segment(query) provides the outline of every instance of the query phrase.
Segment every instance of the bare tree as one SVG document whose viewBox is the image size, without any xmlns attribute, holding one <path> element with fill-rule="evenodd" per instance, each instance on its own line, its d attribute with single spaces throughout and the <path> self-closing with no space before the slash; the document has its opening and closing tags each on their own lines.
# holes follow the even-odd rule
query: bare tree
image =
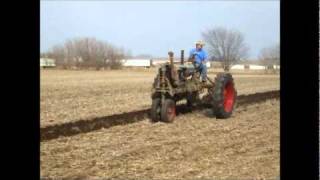
<svg viewBox="0 0 320 180">
<path fill-rule="evenodd" d="M 51 58 L 55 59 L 55 64 L 58 66 L 62 66 L 63 68 L 67 68 L 68 64 L 66 61 L 65 56 L 65 51 L 63 46 L 59 45 L 54 45 L 56 46 L 53 46 L 51 50 L 48 54 L 49 58 Z"/>
<path fill-rule="evenodd" d="M 140 55 L 136 55 L 135 58 L 147 58 L 151 59 L 152 57 L 152 55 L 148 54 L 138 54 Z"/>
<path fill-rule="evenodd" d="M 280 46 L 281 45 L 277 44 L 275 45 L 261 49 L 259 56 L 259 59 L 266 65 L 272 65 L 274 64 L 279 65 L 280 63 Z"/>
<path fill-rule="evenodd" d="M 132 54 L 131 50 L 125 50 L 124 55 L 125 53 L 125 57 L 123 58 L 132 58 L 133 57 Z"/>
<path fill-rule="evenodd" d="M 112 69 L 119 69 L 122 67 L 122 63 L 123 62 L 119 61 L 125 57 L 124 50 L 125 49 L 121 48 L 109 47 L 107 50 L 107 66 L 111 68 Z"/>
<path fill-rule="evenodd" d="M 121 60 L 126 56 L 130 56 L 130 51 L 125 51 L 124 48 L 119 48 L 113 45 L 106 42 L 100 41 L 94 38 L 89 38 L 79 38 L 68 40 L 62 45 L 58 45 L 53 47 L 49 53 L 52 54 L 52 58 L 56 59 L 57 65 L 61 65 L 64 67 L 68 67 L 75 66 L 79 68 L 90 67 L 94 67 L 98 70 L 103 67 L 109 67 L 113 69 L 121 68 L 122 65 Z"/>
<path fill-rule="evenodd" d="M 217 27 L 215 28 L 209 29 L 204 32 L 202 32 L 202 36 L 205 41 L 207 45 L 209 56 L 214 57 L 222 62 L 225 71 L 229 71 L 231 65 L 235 63 L 243 58 L 246 58 L 248 53 L 249 49 L 245 43 L 244 40 L 244 35 L 240 32 L 236 30 L 229 30 L 221 27 Z"/>
<path fill-rule="evenodd" d="M 41 52 L 40 54 L 40 58 L 44 58 L 48 56 L 48 53 L 44 52 Z"/>
</svg>

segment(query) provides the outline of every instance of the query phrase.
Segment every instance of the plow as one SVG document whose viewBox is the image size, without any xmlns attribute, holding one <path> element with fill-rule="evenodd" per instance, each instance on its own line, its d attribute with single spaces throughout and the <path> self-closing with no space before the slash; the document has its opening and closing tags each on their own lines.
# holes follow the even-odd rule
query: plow
<svg viewBox="0 0 320 180">
<path fill-rule="evenodd" d="M 187 63 L 184 62 L 184 52 L 182 49 L 181 52 L 180 65 L 175 65 L 173 61 L 174 52 L 169 52 L 169 62 L 163 65 L 158 69 L 158 73 L 154 80 L 151 96 L 152 102 L 150 114 L 151 114 L 151 121 L 154 122 L 160 121 L 167 122 L 173 122 L 176 115 L 176 103 L 181 100 L 186 99 L 189 108 L 203 104 L 210 105 L 216 117 L 219 118 L 225 119 L 231 116 L 236 102 L 237 93 L 232 75 L 229 73 L 218 73 L 214 79 L 214 80 L 207 76 L 208 81 L 204 82 L 200 80 L 200 70 L 196 67 L 193 56 L 188 59 Z"/>
<path fill-rule="evenodd" d="M 104 128 L 108 128 L 119 125 L 124 125 L 138 122 L 150 117 L 150 108 L 137 111 L 135 111 L 107 116 L 97 117 L 93 119 L 82 119 L 75 122 L 66 123 L 62 124 L 58 124 L 41 128 L 40 131 L 41 136 L 40 137 L 41 141 L 46 141 L 59 138 L 60 137 L 66 137 L 73 136 L 78 134 L 92 132 Z M 237 96 L 237 102 L 234 107 L 244 107 L 248 105 L 265 101 L 269 99 L 279 99 L 280 95 L 279 89 L 274 91 L 269 91 L 257 93 L 246 95 L 241 95 Z M 183 104 L 176 106 L 177 112 L 181 114 L 186 114 L 191 112 L 189 108 L 185 107 L 187 106 Z M 193 108 L 193 113 L 197 111 L 202 109 L 211 108 L 211 105 L 202 104 L 197 106 Z"/>
</svg>

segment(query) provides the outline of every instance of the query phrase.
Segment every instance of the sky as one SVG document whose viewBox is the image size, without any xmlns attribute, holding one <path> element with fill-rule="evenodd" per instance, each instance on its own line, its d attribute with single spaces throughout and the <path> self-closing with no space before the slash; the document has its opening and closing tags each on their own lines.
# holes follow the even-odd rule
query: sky
<svg viewBox="0 0 320 180">
<path fill-rule="evenodd" d="M 181 48 L 187 51 L 194 47 L 194 42 L 201 39 L 201 32 L 214 27 L 222 27 L 230 29 L 236 29 L 244 34 L 246 44 L 249 46 L 249 59 L 257 59 L 261 48 L 268 47 L 280 42 L 280 3 L 278 0 L 224 1 L 181 1 L 177 0 L 173 1 L 146 1 L 142 0 L 138 1 L 105 1 L 97 0 L 93 1 L 77 0 L 59 1 L 41 0 L 40 5 L 40 51 L 43 52 L 50 50 L 55 44 L 62 44 L 68 39 L 83 37 L 93 37 L 99 40 L 105 41 L 120 47 L 130 50 L 132 55 L 149 54 L 155 57 L 166 57 L 169 50 L 179 55 Z"/>
</svg>

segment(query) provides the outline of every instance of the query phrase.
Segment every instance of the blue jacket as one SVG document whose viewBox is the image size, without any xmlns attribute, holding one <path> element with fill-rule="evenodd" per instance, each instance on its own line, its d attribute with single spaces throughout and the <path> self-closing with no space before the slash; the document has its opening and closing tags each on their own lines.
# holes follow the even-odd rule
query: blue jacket
<svg viewBox="0 0 320 180">
<path fill-rule="evenodd" d="M 194 53 L 195 55 L 195 62 L 198 64 L 202 63 L 201 62 L 206 60 L 207 58 L 207 53 L 202 49 L 198 50 L 195 48 L 191 50 L 189 54 L 191 58 Z"/>
</svg>

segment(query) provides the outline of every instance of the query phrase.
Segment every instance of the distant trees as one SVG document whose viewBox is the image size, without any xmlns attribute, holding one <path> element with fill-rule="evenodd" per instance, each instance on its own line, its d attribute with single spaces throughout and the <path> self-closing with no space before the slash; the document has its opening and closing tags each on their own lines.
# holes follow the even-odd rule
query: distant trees
<svg viewBox="0 0 320 180">
<path fill-rule="evenodd" d="M 122 67 L 121 59 L 127 56 L 130 56 L 130 52 L 106 42 L 100 41 L 94 38 L 84 37 L 86 38 L 77 38 L 68 40 L 62 45 L 57 45 L 53 47 L 49 52 L 45 53 L 48 56 L 56 60 L 56 65 L 65 68 L 75 67 L 80 68 L 87 68 L 92 67 L 98 70 L 102 68 L 118 69 Z"/>
<path fill-rule="evenodd" d="M 240 32 L 236 30 L 230 30 L 225 28 L 219 27 L 214 27 L 216 28 L 209 29 L 204 32 L 202 32 L 202 36 L 207 45 L 208 49 L 209 56 L 214 57 L 218 60 L 222 61 L 223 67 L 225 71 L 229 71 L 231 65 L 242 59 L 247 57 L 249 49 L 245 43 L 244 39 L 244 35 Z"/>
<path fill-rule="evenodd" d="M 275 69 L 273 65 L 280 65 L 280 46 L 278 42 L 277 44 L 261 49 L 259 56 L 259 60 L 261 63 L 262 64 L 266 66 L 266 71 L 267 73 L 270 69 L 274 73 L 278 72 L 279 69 L 276 67 Z"/>
<path fill-rule="evenodd" d="M 144 58 L 151 59 L 152 57 L 152 55 L 146 54 L 138 54 L 140 55 L 136 55 L 135 58 Z"/>
<path fill-rule="evenodd" d="M 65 69 L 68 65 L 67 60 L 65 58 L 65 51 L 63 46 L 61 45 L 55 45 L 47 54 L 49 58 L 52 58 L 56 60 L 55 64 L 58 66 L 60 65 L 64 67 Z"/>
<path fill-rule="evenodd" d="M 276 44 L 272 46 L 261 49 L 259 56 L 259 60 L 265 65 L 274 65 L 272 64 L 279 65 L 280 63 L 280 46 L 278 42 L 277 44 Z"/>
</svg>

